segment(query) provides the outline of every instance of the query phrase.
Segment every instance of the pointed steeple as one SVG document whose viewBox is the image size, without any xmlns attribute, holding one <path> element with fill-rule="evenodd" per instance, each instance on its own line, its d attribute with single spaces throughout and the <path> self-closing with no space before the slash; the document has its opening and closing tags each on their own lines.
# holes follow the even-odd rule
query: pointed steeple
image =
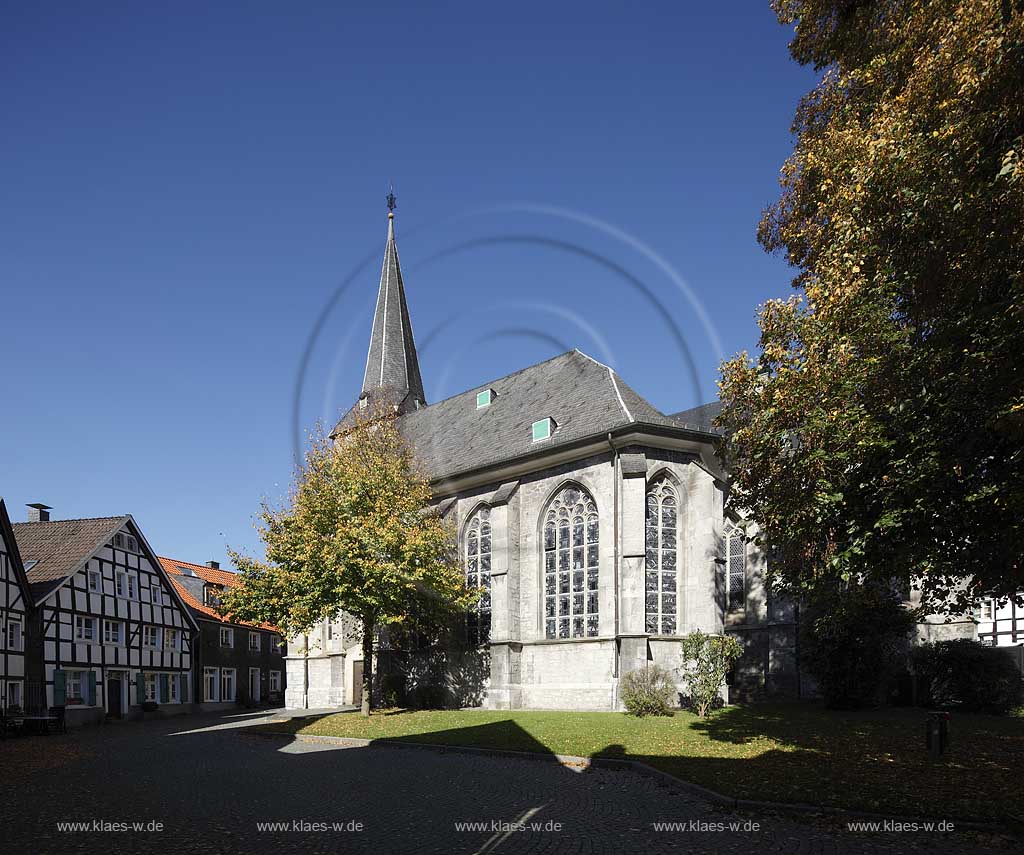
<svg viewBox="0 0 1024 855">
<path fill-rule="evenodd" d="M 394 195 L 389 193 L 388 232 L 362 390 L 361 398 L 390 401 L 403 412 L 426 404 L 394 234 Z"/>
</svg>

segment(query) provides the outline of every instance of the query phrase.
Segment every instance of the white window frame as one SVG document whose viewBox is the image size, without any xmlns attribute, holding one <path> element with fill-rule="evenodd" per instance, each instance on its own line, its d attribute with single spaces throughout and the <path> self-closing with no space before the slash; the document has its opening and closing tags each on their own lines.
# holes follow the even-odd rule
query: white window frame
<svg viewBox="0 0 1024 855">
<path fill-rule="evenodd" d="M 3 637 L 6 649 L 11 652 L 23 652 L 24 648 L 23 640 L 24 638 L 24 629 L 22 619 L 18 616 L 8 614 Z"/>
<path fill-rule="evenodd" d="M 220 589 L 219 587 L 212 585 L 206 585 L 204 588 L 204 604 L 212 608 L 216 608 L 221 604 Z"/>
<path fill-rule="evenodd" d="M 158 675 L 152 672 L 144 672 L 144 678 L 145 694 L 144 698 L 145 702 L 150 702 L 159 703 L 159 686 Z"/>
<path fill-rule="evenodd" d="M 123 645 L 125 638 L 125 627 L 122 621 L 116 620 L 104 619 L 103 624 L 103 644 Z M 116 637 L 112 639 L 110 630 L 115 627 L 117 628 Z"/>
<path fill-rule="evenodd" d="M 137 598 L 137 585 L 135 576 L 129 572 L 123 571 L 117 571 L 115 578 L 115 593 L 120 598 L 133 600 Z"/>
<path fill-rule="evenodd" d="M 154 605 L 164 605 L 162 589 L 159 584 L 153 584 L 151 587 L 151 603 Z"/>
<path fill-rule="evenodd" d="M 262 651 L 262 641 L 261 634 L 258 632 L 249 631 L 249 651 L 258 652 Z"/>
<path fill-rule="evenodd" d="M 479 409 L 485 408 L 491 405 L 494 398 L 494 394 L 492 389 L 488 388 L 478 392 L 476 396 L 476 408 Z"/>
<path fill-rule="evenodd" d="M 102 573 L 98 570 L 87 570 L 87 589 L 93 593 L 102 593 Z M 96 582 L 96 587 L 92 586 L 94 581 Z"/>
<path fill-rule="evenodd" d="M 14 707 L 23 708 L 24 700 L 23 681 L 19 680 L 8 680 L 6 686 L 6 690 L 2 699 L 4 704 L 7 708 Z M 12 694 L 16 694 L 17 698 L 12 698 Z"/>
<path fill-rule="evenodd" d="M 86 688 L 87 684 L 84 678 L 87 672 L 80 670 L 72 670 L 66 672 L 65 685 L 65 697 L 68 704 L 74 703 L 75 706 L 87 706 Z"/>
<path fill-rule="evenodd" d="M 180 702 L 178 697 L 179 687 L 179 674 L 170 674 L 168 677 L 168 695 L 167 702 L 176 704 Z"/>
<path fill-rule="evenodd" d="M 163 633 L 163 642 L 162 649 L 167 650 L 179 650 L 179 631 L 174 628 L 164 628 Z"/>
<path fill-rule="evenodd" d="M 280 692 L 281 688 L 281 670 L 269 670 L 269 692 Z"/>
<path fill-rule="evenodd" d="M 148 649 L 159 649 L 160 634 L 157 627 L 153 625 L 144 625 L 142 629 L 142 647 Z"/>
<path fill-rule="evenodd" d="M 234 630 L 230 627 L 220 627 L 220 647 L 233 648 L 234 646 Z M 228 641 L 225 643 L 225 638 Z"/>
<path fill-rule="evenodd" d="M 97 625 L 96 618 L 83 615 L 75 615 L 75 642 L 94 643 L 98 641 Z M 86 631 L 87 626 L 89 631 Z"/>
<path fill-rule="evenodd" d="M 221 699 L 219 697 L 220 681 L 220 668 L 206 666 L 203 670 L 203 694 L 204 702 L 217 702 Z M 210 690 L 211 686 L 211 678 L 214 691 L 211 695 Z"/>
<path fill-rule="evenodd" d="M 232 702 L 236 700 L 237 682 L 237 673 L 235 668 L 220 668 L 219 683 L 220 693 L 219 697 L 221 702 Z M 225 691 L 226 686 L 231 691 Z"/>
</svg>

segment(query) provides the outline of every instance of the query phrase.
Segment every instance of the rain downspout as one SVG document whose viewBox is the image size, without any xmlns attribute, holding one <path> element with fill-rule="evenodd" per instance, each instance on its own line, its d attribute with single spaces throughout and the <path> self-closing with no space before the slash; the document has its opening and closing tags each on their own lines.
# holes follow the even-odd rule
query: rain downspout
<svg viewBox="0 0 1024 855">
<path fill-rule="evenodd" d="M 619 631 L 619 612 L 620 608 L 619 599 L 619 517 L 620 513 L 619 502 L 620 459 L 619 452 L 612 439 L 612 435 L 609 431 L 606 437 L 613 454 L 613 599 L 614 607 L 613 611 L 615 639 L 614 648 L 613 671 L 613 689 L 612 708 L 615 709 L 615 698 L 617 682 L 619 675 L 620 654 Z"/>
</svg>

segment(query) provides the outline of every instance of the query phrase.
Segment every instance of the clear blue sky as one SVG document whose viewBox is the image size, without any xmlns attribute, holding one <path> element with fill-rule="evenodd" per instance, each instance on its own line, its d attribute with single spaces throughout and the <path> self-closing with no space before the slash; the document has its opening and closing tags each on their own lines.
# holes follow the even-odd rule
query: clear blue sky
<svg viewBox="0 0 1024 855">
<path fill-rule="evenodd" d="M 293 401 L 300 361 L 318 319 L 324 317 L 301 392 L 298 420 L 304 429 L 347 408 L 359 391 L 386 227 L 384 196 L 392 179 L 398 196 L 397 235 L 428 399 L 437 400 L 574 347 L 613 363 L 625 380 L 667 413 L 712 397 L 720 354 L 699 315 L 706 313 L 726 355 L 756 346 L 755 306 L 789 291 L 790 271 L 755 242 L 759 213 L 777 194 L 777 170 L 792 147 L 789 127 L 798 97 L 814 83 L 812 73 L 793 64 L 767 0 L 736 4 L 339 4 L 8 4 L 0 40 L 0 187 L 0 358 L 0 489 L 15 519 L 24 519 L 24 502 L 45 501 L 63 518 L 133 513 L 157 551 L 189 560 L 225 559 L 225 544 L 256 551 L 253 515 L 261 496 L 281 497 L 291 473 Z M 368 257 L 372 259 L 323 316 L 339 285 Z M 690 301 L 665 270 L 674 269 L 696 297 Z M 679 340 L 689 349 L 700 388 L 696 389 Z"/>
</svg>

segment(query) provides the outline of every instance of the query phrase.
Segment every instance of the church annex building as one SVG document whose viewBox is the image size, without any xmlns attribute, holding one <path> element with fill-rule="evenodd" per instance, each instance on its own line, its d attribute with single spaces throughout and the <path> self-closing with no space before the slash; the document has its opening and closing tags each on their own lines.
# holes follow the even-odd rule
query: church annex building
<svg viewBox="0 0 1024 855">
<path fill-rule="evenodd" d="M 619 677 L 652 661 L 674 670 L 679 664 L 680 637 L 694 629 L 735 632 L 747 648 L 730 689 L 731 698 L 796 694 L 795 629 L 791 607 L 770 601 L 762 584 L 765 557 L 739 534 L 741 521 L 725 514 L 726 478 L 714 453 L 713 404 L 669 415 L 657 411 L 610 368 L 576 349 L 431 405 L 426 402 L 395 239 L 391 213 L 362 391 L 335 431 L 344 429 L 359 408 L 390 404 L 401 414 L 401 429 L 430 478 L 439 512 L 454 523 L 468 583 L 488 590 L 468 619 L 464 648 L 444 652 L 441 670 L 381 651 L 379 667 L 383 684 L 399 670 L 407 693 L 415 681 L 429 681 L 449 705 L 495 708 L 619 709 Z M 340 618 L 288 643 L 286 706 L 310 708 L 358 702 L 362 669 L 360 644 L 346 635 Z"/>
</svg>

